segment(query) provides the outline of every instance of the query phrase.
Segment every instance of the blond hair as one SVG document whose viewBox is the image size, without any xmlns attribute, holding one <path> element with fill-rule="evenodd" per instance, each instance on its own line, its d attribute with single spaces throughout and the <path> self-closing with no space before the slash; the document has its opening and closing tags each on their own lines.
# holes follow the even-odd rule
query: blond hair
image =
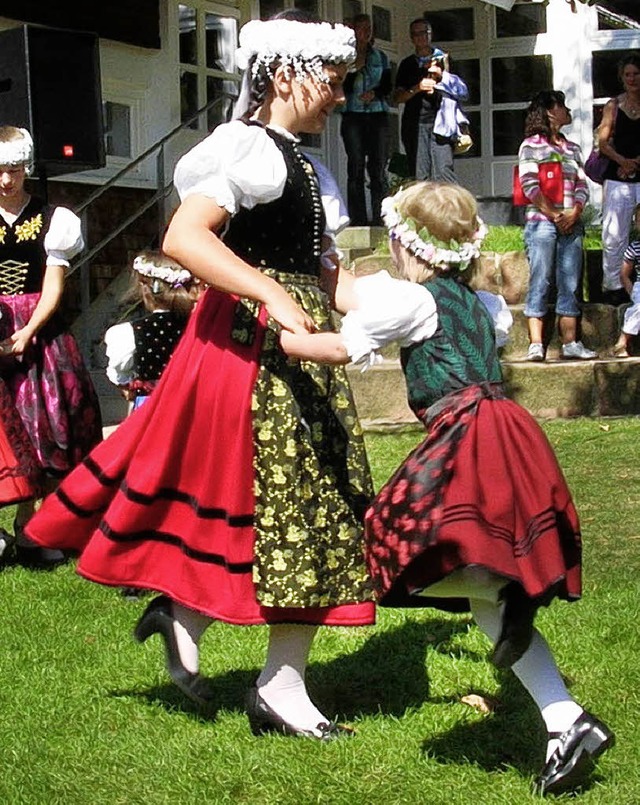
<svg viewBox="0 0 640 805">
<path fill-rule="evenodd" d="M 458 185 L 447 183 L 420 181 L 410 185 L 398 193 L 395 198 L 398 213 L 405 219 L 410 218 L 415 222 L 417 230 L 426 229 L 432 236 L 445 243 L 452 241 L 463 243 L 472 240 L 480 225 L 476 200 L 470 192 Z M 406 279 L 416 282 L 421 282 L 435 275 L 445 273 L 443 269 L 433 267 L 415 255 L 407 255 L 403 267 L 397 266 L 404 274 Z M 473 259 L 471 266 L 464 271 L 465 281 L 469 280 L 474 273 L 477 261 Z M 445 270 L 448 275 L 455 276 L 460 274 L 456 266 L 452 265 Z"/>
</svg>

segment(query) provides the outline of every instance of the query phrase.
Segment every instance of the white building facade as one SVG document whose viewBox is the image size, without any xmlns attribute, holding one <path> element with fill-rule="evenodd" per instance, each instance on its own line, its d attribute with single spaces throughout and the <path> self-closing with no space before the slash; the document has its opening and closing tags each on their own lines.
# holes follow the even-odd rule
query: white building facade
<svg viewBox="0 0 640 805">
<path fill-rule="evenodd" d="M 329 20 L 342 20 L 362 11 L 372 15 L 376 29 L 376 43 L 395 65 L 413 50 L 407 31 L 411 20 L 424 14 L 432 21 L 435 43 L 449 52 L 453 71 L 465 77 L 471 92 L 465 108 L 470 117 L 474 148 L 455 163 L 461 182 L 479 197 L 508 196 L 527 101 L 541 88 L 563 89 L 575 118 L 567 135 L 581 143 L 586 154 L 591 147 L 593 126 L 603 103 L 619 90 L 615 64 L 627 51 L 640 48 L 640 3 L 636 0 L 602 0 L 602 5 L 588 5 L 585 0 L 403 0 L 228 0 L 186 0 L 148 0 L 149 24 L 157 26 L 157 36 L 140 44 L 125 40 L 137 38 L 128 33 L 120 41 L 100 35 L 101 78 L 108 158 L 104 168 L 57 178 L 61 181 L 101 184 L 134 157 L 141 153 L 222 91 L 234 93 L 239 81 L 234 58 L 237 33 L 243 22 L 296 5 Z M 323 135 L 310 139 L 306 146 L 330 166 L 344 189 L 346 182 L 345 160 L 337 114 Z M 223 102 L 175 138 L 166 151 L 167 177 L 179 155 L 204 136 L 228 112 L 228 104 Z M 0 30 L 24 23 L 52 24 L 38 15 L 38 3 L 22 1 L 15 9 L 32 8 L 26 20 L 19 10 L 0 18 Z M 155 163 L 151 159 L 122 181 L 130 187 L 148 188 L 156 184 Z M 67 0 L 55 23 L 60 28 L 68 27 L 74 0 Z M 393 125 L 391 151 L 398 149 L 398 125 Z M 396 122 L 401 109 L 391 110 Z"/>
</svg>

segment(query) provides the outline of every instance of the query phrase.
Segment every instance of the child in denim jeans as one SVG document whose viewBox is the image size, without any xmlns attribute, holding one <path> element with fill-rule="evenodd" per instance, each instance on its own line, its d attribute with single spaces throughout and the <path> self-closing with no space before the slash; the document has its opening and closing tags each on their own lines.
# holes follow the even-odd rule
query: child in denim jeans
<svg viewBox="0 0 640 805">
<path fill-rule="evenodd" d="M 586 348 L 578 338 L 577 329 L 581 312 L 577 294 L 581 276 L 583 227 L 581 221 L 582 211 L 588 199 L 588 190 L 579 146 L 565 138 L 559 130 L 571 122 L 571 114 L 565 103 L 564 93 L 557 91 L 542 91 L 534 98 L 528 109 L 525 124 L 525 138 L 519 149 L 519 173 L 524 195 L 529 199 L 525 214 L 525 247 L 530 266 L 530 280 L 524 311 L 527 318 L 530 342 L 526 360 L 544 362 L 543 319 L 547 312 L 550 291 L 554 279 L 557 290 L 556 310 L 562 343 L 561 356 L 566 359 L 594 359 L 597 354 Z M 540 168 L 550 162 L 561 163 L 561 185 L 554 189 L 555 198 L 551 199 L 549 190 L 543 192 L 540 181 Z"/>
</svg>

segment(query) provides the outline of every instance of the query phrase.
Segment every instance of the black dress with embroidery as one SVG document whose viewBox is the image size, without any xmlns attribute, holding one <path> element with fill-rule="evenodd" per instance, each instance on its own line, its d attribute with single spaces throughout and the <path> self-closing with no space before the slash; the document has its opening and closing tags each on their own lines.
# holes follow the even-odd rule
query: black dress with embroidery
<svg viewBox="0 0 640 805">
<path fill-rule="evenodd" d="M 370 624 L 374 619 L 373 597 L 364 562 L 361 519 L 372 492 L 362 437 L 345 369 L 287 360 L 263 307 L 209 288 L 201 298 L 155 392 L 63 484 L 31 522 L 29 533 L 44 545 L 61 544 L 81 550 L 79 572 L 100 583 L 158 589 L 184 605 L 233 624 L 300 622 L 345 625 Z M 287 180 L 279 199 L 236 212 L 224 237 L 225 243 L 252 265 L 274 277 L 313 318 L 320 330 L 332 329 L 330 303 L 319 283 L 321 243 L 324 219 L 317 177 L 295 142 L 266 129 L 259 135 L 272 138 L 287 167 Z"/>
<path fill-rule="evenodd" d="M 44 473 L 56 476 L 64 475 L 80 461 L 101 438 L 101 421 L 98 400 L 75 339 L 63 327 L 55 313 L 41 329 L 21 360 L 5 356 L 0 365 L 0 371 L 36 456 L 39 467 Z M 0 340 L 6 339 L 29 322 L 40 299 L 46 265 L 45 239 L 55 209 L 32 197 L 25 208 L 12 225 L 0 220 Z"/>
</svg>

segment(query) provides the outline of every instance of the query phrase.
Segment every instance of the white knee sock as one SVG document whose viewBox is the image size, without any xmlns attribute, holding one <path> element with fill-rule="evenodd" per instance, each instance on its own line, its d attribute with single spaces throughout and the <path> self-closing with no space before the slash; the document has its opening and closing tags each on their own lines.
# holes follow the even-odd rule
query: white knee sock
<svg viewBox="0 0 640 805">
<path fill-rule="evenodd" d="M 197 673 L 199 669 L 199 642 L 203 633 L 210 624 L 212 619 L 194 610 L 185 607 L 172 601 L 173 626 L 181 661 L 187 670 L 193 673 Z"/>
<path fill-rule="evenodd" d="M 329 721 L 315 706 L 308 696 L 304 679 L 308 655 L 318 626 L 284 624 L 271 626 L 266 663 L 257 681 L 257 685 L 261 697 L 276 713 L 290 725 L 298 729 L 316 731 L 317 724 Z"/>
<path fill-rule="evenodd" d="M 583 708 L 571 697 L 564 683 L 547 643 L 535 628 L 532 641 L 524 655 L 511 667 L 514 673 L 529 693 L 539 709 L 548 732 L 565 732 L 583 712 Z M 500 608 L 479 600 L 470 600 L 471 611 L 479 627 L 495 642 L 501 629 L 501 617 Z M 557 741 L 552 739 L 547 744 L 547 760 L 555 749 Z"/>
</svg>

